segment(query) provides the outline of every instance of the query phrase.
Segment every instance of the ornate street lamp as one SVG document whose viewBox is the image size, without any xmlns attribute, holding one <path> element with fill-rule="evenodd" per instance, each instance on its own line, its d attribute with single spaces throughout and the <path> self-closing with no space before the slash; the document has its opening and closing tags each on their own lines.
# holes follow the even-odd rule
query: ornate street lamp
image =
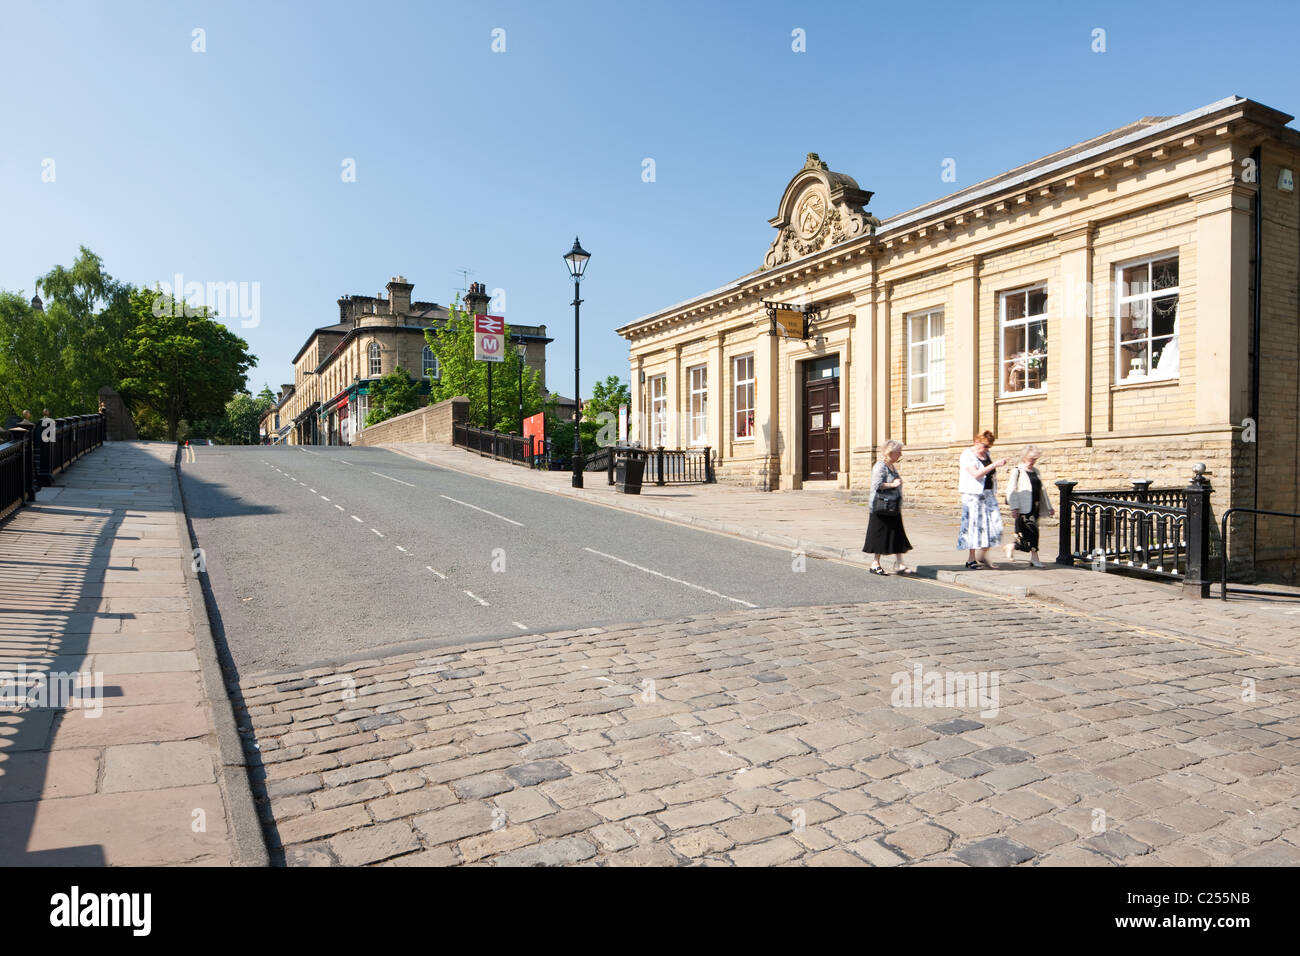
<svg viewBox="0 0 1300 956">
<path fill-rule="evenodd" d="M 580 428 L 580 412 L 579 321 L 580 291 L 580 283 L 590 256 L 580 245 L 577 236 L 572 249 L 564 257 L 574 282 L 575 338 L 574 443 L 572 488 L 582 488 L 584 463 L 582 454 Z"/>
</svg>

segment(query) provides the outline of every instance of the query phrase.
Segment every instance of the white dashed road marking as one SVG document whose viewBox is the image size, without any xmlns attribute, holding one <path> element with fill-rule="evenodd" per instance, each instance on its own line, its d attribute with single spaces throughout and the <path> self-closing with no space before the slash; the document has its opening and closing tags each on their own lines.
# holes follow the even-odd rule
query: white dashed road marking
<svg viewBox="0 0 1300 956">
<path fill-rule="evenodd" d="M 465 593 L 480 604 L 482 606 L 490 606 L 488 602 L 477 596 L 468 590 L 464 590 L 464 594 Z"/>
<path fill-rule="evenodd" d="M 405 548 L 401 546 L 396 546 L 396 549 L 404 553 L 409 553 L 406 548 Z"/>
<path fill-rule="evenodd" d="M 477 506 L 445 495 L 439 495 L 443 498 L 500 519 L 517 526 L 524 527 L 523 523 L 500 515 Z"/>
<path fill-rule="evenodd" d="M 354 515 L 351 515 L 352 520 L 362 523 L 362 519 Z"/>
<path fill-rule="evenodd" d="M 426 570 L 427 570 L 434 574 L 441 579 L 445 580 L 447 576 L 429 566 L 426 566 Z"/>
<path fill-rule="evenodd" d="M 372 471 L 371 473 L 376 476 L 385 478 L 388 480 L 413 488 L 417 486 L 396 478 Z"/>
<path fill-rule="evenodd" d="M 529 629 L 525 625 L 521 623 L 516 621 L 512 621 L 511 623 L 518 628 L 522 630 L 526 630 Z"/>
<path fill-rule="evenodd" d="M 641 571 L 703 592 L 751 608 L 757 608 L 758 606 L 749 602 L 722 594 L 714 590 L 664 574 L 588 547 L 583 549 L 589 552 L 609 559 Z"/>
<path fill-rule="evenodd" d="M 373 528 L 369 529 L 378 536 L 384 539 L 385 535 L 380 532 Z"/>
</svg>

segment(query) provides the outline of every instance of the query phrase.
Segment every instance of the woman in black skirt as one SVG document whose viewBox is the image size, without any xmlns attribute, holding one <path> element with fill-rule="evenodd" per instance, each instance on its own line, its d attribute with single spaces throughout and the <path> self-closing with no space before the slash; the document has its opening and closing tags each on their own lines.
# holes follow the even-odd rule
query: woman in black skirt
<svg viewBox="0 0 1300 956">
<path fill-rule="evenodd" d="M 895 440 L 888 440 L 882 446 L 880 459 L 873 468 L 868 505 L 871 512 L 863 551 L 873 555 L 873 563 L 870 568 L 871 573 L 884 576 L 889 573 L 879 564 L 882 553 L 895 555 L 895 572 L 902 574 L 915 574 L 916 569 L 905 564 L 902 556 L 912 548 L 906 536 L 901 515 L 901 490 L 902 480 L 894 466 L 902 456 L 903 444 Z"/>
</svg>

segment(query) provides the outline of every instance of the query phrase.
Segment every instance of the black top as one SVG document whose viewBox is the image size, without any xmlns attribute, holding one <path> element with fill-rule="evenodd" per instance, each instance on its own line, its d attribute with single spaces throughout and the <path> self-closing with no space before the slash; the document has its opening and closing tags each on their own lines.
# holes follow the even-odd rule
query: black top
<svg viewBox="0 0 1300 956">
<path fill-rule="evenodd" d="M 996 472 L 996 468 L 986 474 L 983 478 L 983 486 L 984 490 L 988 490 L 990 487 L 990 481 Z M 990 457 L 985 457 L 980 459 L 981 465 L 986 468 L 992 464 Z"/>
<path fill-rule="evenodd" d="M 1039 511 L 1042 491 L 1042 483 L 1039 475 L 1035 469 L 1024 469 L 1031 482 L 1032 498 L 1033 503 L 1030 513 L 1036 517 Z"/>
</svg>

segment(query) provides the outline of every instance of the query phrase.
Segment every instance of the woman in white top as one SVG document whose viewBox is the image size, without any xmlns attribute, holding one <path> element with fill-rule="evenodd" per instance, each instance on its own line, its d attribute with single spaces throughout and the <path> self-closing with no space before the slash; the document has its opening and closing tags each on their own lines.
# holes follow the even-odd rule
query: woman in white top
<svg viewBox="0 0 1300 956">
<path fill-rule="evenodd" d="M 1044 515 L 1052 517 L 1055 512 L 1046 488 L 1036 467 L 1041 451 L 1036 445 L 1030 444 L 1023 449 L 1019 464 L 1012 468 L 1009 476 L 1006 498 L 1015 522 L 1017 541 L 1006 544 L 1007 559 L 1012 561 L 1014 548 L 1030 553 L 1030 564 L 1037 568 L 1043 567 L 1038 555 L 1039 541 L 1038 520 Z"/>
<path fill-rule="evenodd" d="M 968 551 L 966 569 L 997 568 L 986 558 L 989 548 L 997 546 L 1001 539 L 1003 526 L 996 496 L 996 468 L 1006 465 L 1006 459 L 990 461 L 989 450 L 995 439 L 994 434 L 986 430 L 973 439 L 972 445 L 962 453 L 959 463 L 959 488 L 962 504 L 962 514 L 957 549 Z"/>
</svg>

